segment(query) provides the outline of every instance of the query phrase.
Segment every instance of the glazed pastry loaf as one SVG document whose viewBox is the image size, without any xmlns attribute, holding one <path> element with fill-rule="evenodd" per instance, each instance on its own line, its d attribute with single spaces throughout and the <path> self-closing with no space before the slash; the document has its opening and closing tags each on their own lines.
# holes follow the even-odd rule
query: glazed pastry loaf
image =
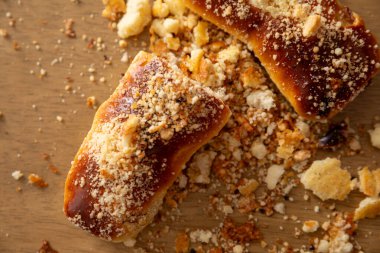
<svg viewBox="0 0 380 253">
<path fill-rule="evenodd" d="M 64 199 L 64 212 L 74 224 L 101 238 L 117 242 L 133 238 L 147 225 L 151 223 L 161 204 L 167 190 L 173 183 L 193 153 L 218 133 L 226 123 L 230 116 L 230 110 L 210 89 L 201 87 L 201 84 L 186 77 L 174 66 L 169 66 L 169 63 L 158 57 L 141 51 L 134 60 L 112 96 L 102 104 L 96 114 L 92 127 L 76 155 L 66 181 Z"/>
<path fill-rule="evenodd" d="M 380 66 L 378 45 L 374 37 L 366 28 L 362 19 L 355 13 L 340 4 L 335 0 L 184 0 L 188 8 L 219 27 L 243 40 L 250 47 L 266 69 L 270 77 L 298 113 L 306 118 L 315 119 L 329 118 L 344 108 L 347 103 L 355 98 L 368 84 L 370 80 L 377 72 Z"/>
</svg>

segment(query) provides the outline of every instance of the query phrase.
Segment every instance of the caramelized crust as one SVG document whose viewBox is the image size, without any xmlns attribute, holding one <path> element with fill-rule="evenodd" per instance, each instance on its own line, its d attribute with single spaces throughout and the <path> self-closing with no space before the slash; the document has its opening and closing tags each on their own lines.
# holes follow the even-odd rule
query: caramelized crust
<svg viewBox="0 0 380 253">
<path fill-rule="evenodd" d="M 66 180 L 64 202 L 64 212 L 73 223 L 99 237 L 107 240 L 120 241 L 135 237 L 142 229 L 152 221 L 167 191 L 193 153 L 218 133 L 226 123 L 230 115 L 229 109 L 215 95 L 211 90 L 204 88 L 198 83 L 186 77 L 162 59 L 140 51 L 112 96 L 102 104 L 97 112 L 91 129 L 78 151 Z"/>
<path fill-rule="evenodd" d="M 355 98 L 368 84 L 370 80 L 377 72 L 380 66 L 378 46 L 374 37 L 366 28 L 361 18 L 346 7 L 342 6 L 335 0 L 238 0 L 185 0 L 186 6 L 196 13 L 247 43 L 259 59 L 278 88 L 289 101 L 300 115 L 312 119 L 329 118 L 344 108 L 347 103 Z"/>
</svg>

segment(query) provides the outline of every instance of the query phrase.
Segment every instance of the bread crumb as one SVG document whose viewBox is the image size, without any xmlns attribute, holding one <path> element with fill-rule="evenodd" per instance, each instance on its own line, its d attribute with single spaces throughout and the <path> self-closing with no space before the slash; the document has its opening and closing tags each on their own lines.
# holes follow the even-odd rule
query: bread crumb
<svg viewBox="0 0 380 253">
<path fill-rule="evenodd" d="M 181 17 L 184 13 L 186 11 L 186 7 L 183 0 L 165 0 L 165 2 L 169 7 L 169 12 L 178 17 Z"/>
<path fill-rule="evenodd" d="M 254 91 L 249 95 L 247 97 L 247 104 L 252 107 L 258 109 L 269 110 L 274 107 L 275 107 L 274 99 L 274 95 L 271 90 L 260 91 Z"/>
<path fill-rule="evenodd" d="M 314 220 L 308 220 L 304 222 L 302 227 L 302 231 L 306 233 L 312 233 L 318 230 L 319 226 L 319 222 Z"/>
<path fill-rule="evenodd" d="M 368 131 L 370 136 L 371 142 L 373 147 L 380 149 L 380 124 L 376 124 L 373 130 L 370 130 Z"/>
<path fill-rule="evenodd" d="M 32 173 L 33 174 L 29 174 L 28 179 L 28 181 L 29 183 L 34 185 L 40 188 L 44 188 L 48 186 L 48 185 L 39 175 Z"/>
<path fill-rule="evenodd" d="M 260 141 L 255 141 L 252 145 L 250 151 L 253 156 L 260 160 L 264 158 L 267 155 L 268 151 L 265 145 Z"/>
<path fill-rule="evenodd" d="M 152 13 L 154 17 L 163 18 L 167 17 L 169 14 L 169 6 L 161 0 L 156 0 L 153 2 Z"/>
<path fill-rule="evenodd" d="M 265 179 L 265 181 L 269 190 L 273 190 L 276 186 L 284 172 L 285 172 L 284 167 L 283 165 L 273 165 L 268 168 L 268 170 L 267 175 Z"/>
<path fill-rule="evenodd" d="M 218 53 L 218 56 L 219 62 L 224 62 L 237 63 L 237 60 L 238 62 L 240 56 L 241 50 L 238 46 L 234 45 L 230 45 L 228 48 L 224 49 Z"/>
<path fill-rule="evenodd" d="M 194 36 L 195 44 L 200 47 L 208 43 L 209 42 L 208 27 L 208 23 L 206 22 L 200 21 L 194 28 Z"/>
<path fill-rule="evenodd" d="M 193 72 L 194 73 L 198 73 L 200 69 L 200 65 L 202 58 L 204 54 L 204 51 L 201 49 L 195 49 L 191 51 L 191 55 L 190 60 L 189 70 Z"/>
<path fill-rule="evenodd" d="M 112 21 L 115 21 L 120 13 L 125 13 L 126 9 L 126 5 L 124 0 L 103 0 L 103 4 L 105 5 L 105 9 L 102 12 L 102 16 Z"/>
<path fill-rule="evenodd" d="M 310 37 L 316 34 L 322 24 L 320 15 L 312 14 L 314 15 L 310 15 L 305 22 L 302 33 L 304 37 Z"/>
<path fill-rule="evenodd" d="M 97 107 L 97 102 L 95 96 L 91 96 L 86 99 L 86 103 L 87 107 L 94 109 L 98 108 Z"/>
<path fill-rule="evenodd" d="M 247 181 L 244 184 L 239 186 L 238 189 L 240 193 L 244 196 L 248 196 L 252 194 L 257 188 L 259 185 L 259 184 L 256 179 L 251 179 Z"/>
<path fill-rule="evenodd" d="M 359 176 L 359 188 L 360 192 L 364 193 L 365 195 L 374 197 L 379 195 L 380 191 L 380 169 L 374 170 L 375 171 L 371 171 L 366 167 L 364 168 L 358 172 Z"/>
<path fill-rule="evenodd" d="M 195 242 L 208 243 L 209 243 L 211 238 L 212 238 L 212 232 L 208 230 L 204 230 L 198 229 L 194 231 L 193 230 L 190 234 L 190 237 L 191 241 L 195 243 Z"/>
<path fill-rule="evenodd" d="M 276 203 L 274 206 L 274 210 L 279 213 L 281 214 L 285 214 L 285 204 L 281 202 L 280 203 Z"/>
<path fill-rule="evenodd" d="M 76 33 L 73 28 L 74 24 L 74 20 L 70 18 L 71 19 L 64 20 L 65 29 L 64 30 L 65 35 L 69 38 L 76 38 Z"/>
<path fill-rule="evenodd" d="M 8 34 L 7 30 L 3 29 L 0 29 L 0 36 L 4 38 L 8 38 L 9 36 L 9 32 Z"/>
<path fill-rule="evenodd" d="M 131 248 L 135 246 L 136 242 L 136 240 L 132 238 L 127 238 L 129 239 L 126 239 L 123 243 L 125 246 Z"/>
<path fill-rule="evenodd" d="M 175 252 L 178 253 L 187 253 L 189 250 L 190 243 L 188 235 L 185 233 L 181 233 L 177 234 L 175 242 Z"/>
<path fill-rule="evenodd" d="M 210 151 L 207 151 L 197 154 L 193 157 L 192 161 L 189 166 L 188 170 L 188 174 L 192 182 L 200 184 L 209 184 L 210 182 L 210 173 L 212 164 L 217 154 L 216 152 Z"/>
<path fill-rule="evenodd" d="M 149 24 L 152 18 L 151 13 L 151 6 L 149 0 L 130 0 L 127 2 L 126 13 L 119 22 L 117 26 L 118 30 L 118 35 L 122 38 L 127 38 L 141 33 L 145 27 L 145 26 Z"/>
<path fill-rule="evenodd" d="M 127 63 L 129 60 L 129 56 L 128 52 L 124 52 L 122 55 L 121 59 L 119 60 L 123 63 Z"/>
<path fill-rule="evenodd" d="M 12 177 L 16 180 L 20 180 L 24 175 L 21 171 L 17 170 L 16 170 L 12 172 Z"/>
<path fill-rule="evenodd" d="M 378 197 L 368 197 L 366 198 L 360 202 L 359 207 L 355 209 L 354 218 L 355 221 L 366 218 L 374 218 L 378 215 L 380 215 L 380 198 Z"/>
<path fill-rule="evenodd" d="M 320 240 L 317 248 L 317 252 L 320 253 L 328 253 L 329 251 L 329 242 L 326 240 Z"/>
<path fill-rule="evenodd" d="M 333 158 L 325 158 L 327 159 L 314 161 L 310 168 L 301 176 L 301 182 L 307 190 L 312 190 L 314 194 L 324 201 L 328 199 L 344 200 L 351 191 L 351 176 L 349 172 L 341 168 L 341 164 L 340 160 Z"/>
<path fill-rule="evenodd" d="M 63 117 L 62 117 L 58 115 L 56 116 L 56 120 L 62 123 L 63 121 Z"/>
<path fill-rule="evenodd" d="M 59 252 L 53 249 L 48 241 L 44 240 L 42 243 L 42 245 L 38 251 L 35 253 L 57 253 Z"/>
</svg>

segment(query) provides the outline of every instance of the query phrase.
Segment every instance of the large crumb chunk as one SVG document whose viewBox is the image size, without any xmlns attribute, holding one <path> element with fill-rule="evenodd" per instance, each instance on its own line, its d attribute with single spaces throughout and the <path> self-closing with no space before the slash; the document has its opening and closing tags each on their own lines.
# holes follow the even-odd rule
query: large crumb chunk
<svg viewBox="0 0 380 253">
<path fill-rule="evenodd" d="M 355 208 L 354 219 L 355 221 L 358 220 L 365 218 L 374 218 L 378 215 L 380 215 L 380 198 L 378 197 L 368 197 L 366 198 L 360 202 L 359 206 L 356 210 Z"/>
<path fill-rule="evenodd" d="M 102 16 L 108 19 L 113 21 L 116 20 L 118 14 L 121 13 L 125 13 L 126 9 L 126 5 L 124 0 L 103 0 L 103 5 L 104 3 L 105 7 L 102 13 Z"/>
<path fill-rule="evenodd" d="M 349 172 L 341 168 L 341 164 L 340 160 L 333 158 L 327 158 L 324 160 L 319 160 L 314 162 L 311 166 L 301 177 L 301 181 L 307 190 L 312 190 L 314 194 L 324 201 L 328 199 L 344 200 L 351 191 L 351 176 Z"/>
<path fill-rule="evenodd" d="M 151 8 L 149 0 L 129 0 L 127 3 L 127 11 L 123 17 L 118 24 L 118 35 L 122 38 L 127 38 L 141 33 L 146 25 L 148 25 L 152 18 L 151 13 Z"/>
<path fill-rule="evenodd" d="M 374 197 L 379 195 L 380 191 L 380 169 L 374 170 L 375 171 L 371 171 L 366 167 L 364 168 L 358 172 L 359 176 L 359 188 L 361 192 L 368 196 L 370 196 Z"/>
<path fill-rule="evenodd" d="M 372 145 L 375 147 L 380 149 L 380 124 L 376 124 L 374 129 L 368 131 L 370 135 Z"/>
</svg>

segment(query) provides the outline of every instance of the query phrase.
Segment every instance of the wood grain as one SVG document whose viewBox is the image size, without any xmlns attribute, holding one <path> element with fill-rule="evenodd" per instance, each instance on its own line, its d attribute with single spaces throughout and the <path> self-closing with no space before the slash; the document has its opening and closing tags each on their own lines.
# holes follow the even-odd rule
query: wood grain
<svg viewBox="0 0 380 253">
<path fill-rule="evenodd" d="M 101 1 L 82 0 L 80 4 L 75 4 L 68 0 L 57 0 L 45 1 L 37 0 L 21 1 L 21 6 L 14 0 L 0 0 L 0 28 L 6 28 L 10 34 L 10 39 L 0 38 L 0 110 L 5 114 L 0 123 L 0 252 L 35 252 L 40 246 L 43 239 L 49 240 L 54 248 L 61 253 L 70 252 L 84 253 L 89 252 L 131 252 L 122 245 L 105 242 L 91 236 L 69 224 L 62 212 L 63 190 L 64 180 L 72 159 L 89 128 L 95 111 L 86 107 L 86 98 L 93 95 L 100 101 L 104 101 L 116 86 L 121 73 L 125 72 L 128 64 L 120 62 L 120 50 L 115 42 L 116 34 L 107 28 L 107 21 L 100 17 Z M 156 231 L 165 226 L 170 228 L 169 232 L 156 241 L 168 252 L 173 252 L 175 234 L 187 228 L 210 227 L 217 225 L 218 221 L 204 214 L 203 208 L 207 206 L 208 193 L 191 194 L 181 206 L 181 215 L 173 215 L 176 220 L 163 223 L 156 228 L 148 228 L 142 235 L 142 241 L 138 244 L 146 247 L 147 230 Z M 362 94 L 342 113 L 338 117 L 349 117 L 354 128 L 364 126 L 368 129 L 372 124 L 374 116 L 380 116 L 380 77 L 373 79 L 373 84 Z M 296 240 L 293 235 L 295 223 L 285 222 L 279 214 L 269 218 L 256 213 L 260 226 L 268 225 L 264 232 L 266 240 L 271 243 L 280 238 L 298 246 L 307 242 L 306 235 Z M 343 2 L 362 15 L 369 27 L 380 37 L 380 25 L 378 21 L 380 10 L 380 2 L 376 0 L 347 0 Z M 380 219 L 361 221 L 358 236 L 360 243 L 368 253 L 380 253 Z M 287 203 L 287 213 L 296 215 L 302 220 L 312 218 L 326 221 L 326 209 L 322 207 L 322 212 L 316 215 L 312 210 L 315 205 L 323 205 L 314 198 L 309 202 L 302 201 L 304 190 L 298 189 L 295 194 L 295 201 Z M 364 149 L 364 154 L 343 159 L 344 165 L 349 166 L 355 171 L 358 166 L 369 165 L 372 169 L 380 165 L 380 151 L 370 147 L 368 135 L 364 132 L 361 139 Z M 15 181 L 10 174 L 15 170 L 21 170 L 25 174 L 36 173 L 44 177 L 49 184 L 47 189 L 39 189 L 27 184 L 26 179 Z M 82 40 L 82 35 L 95 39 L 101 36 L 107 46 L 105 52 L 87 48 L 88 43 Z M 69 39 L 59 30 L 64 27 L 63 20 L 73 18 L 75 22 L 76 39 Z M 340 210 L 352 210 L 363 197 L 358 193 L 336 206 Z M 43 153 L 51 154 L 51 162 L 60 169 L 61 175 L 52 174 L 47 167 L 49 163 L 41 158 Z M 90 83 L 88 69 L 92 63 L 96 69 L 95 78 L 106 77 L 106 83 Z M 70 94 L 64 89 L 68 76 L 74 80 L 71 85 L 76 90 L 76 94 Z M 131 40 L 129 44 L 131 57 L 139 50 L 139 41 Z M 4 16 L 9 11 L 16 20 L 16 28 L 8 27 L 9 19 Z M 113 57 L 113 64 L 103 68 L 104 56 Z M 41 79 L 37 76 L 41 68 L 47 69 L 48 75 Z M 21 51 L 15 51 L 12 46 L 12 41 L 17 41 L 21 47 Z M 51 67 L 51 61 L 62 56 L 63 61 Z M 32 41 L 37 41 L 41 47 L 41 51 L 37 51 Z M 56 120 L 57 114 L 63 117 L 63 124 Z M 16 192 L 16 187 L 21 187 L 23 192 Z M 259 246 L 254 252 L 264 252 Z M 284 231 L 279 230 L 279 226 L 284 226 Z M 34 75 L 29 74 L 31 70 L 36 71 Z M 335 154 L 319 154 L 323 156 Z M 40 61 L 41 67 L 36 65 Z M 36 109 L 31 108 L 34 103 Z"/>
</svg>

